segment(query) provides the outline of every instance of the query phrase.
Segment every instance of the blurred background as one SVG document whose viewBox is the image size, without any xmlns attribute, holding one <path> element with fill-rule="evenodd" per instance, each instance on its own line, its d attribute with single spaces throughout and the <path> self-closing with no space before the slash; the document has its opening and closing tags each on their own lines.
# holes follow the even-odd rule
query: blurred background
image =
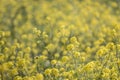
<svg viewBox="0 0 120 80">
<path fill-rule="evenodd" d="M 120 1 L 118 0 L 73 0 L 50 0 L 8 0 L 0 0 L 0 30 L 9 31 L 10 31 L 12 38 L 14 38 L 20 35 L 25 33 L 29 33 L 33 27 L 36 27 L 42 30 L 43 31 L 48 31 L 46 32 L 50 33 L 51 28 L 57 29 L 61 26 L 64 25 L 64 26 L 68 27 L 71 25 L 75 25 L 73 26 L 78 27 L 77 29 L 81 27 L 94 27 L 94 29 L 102 26 L 106 26 L 104 27 L 110 26 L 116 24 L 120 24 L 119 22 L 120 20 Z"/>
</svg>

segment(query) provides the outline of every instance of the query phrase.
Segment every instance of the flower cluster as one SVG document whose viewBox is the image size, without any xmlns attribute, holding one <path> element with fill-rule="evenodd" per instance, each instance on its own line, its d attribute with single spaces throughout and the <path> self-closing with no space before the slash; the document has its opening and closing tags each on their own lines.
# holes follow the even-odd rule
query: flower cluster
<svg viewBox="0 0 120 80">
<path fill-rule="evenodd" d="M 120 2 L 117 0 L 73 0 L 58 0 L 28 0 L 30 1 L 24 0 L 0 0 L 0 80 L 120 80 L 120 22 Z"/>
</svg>

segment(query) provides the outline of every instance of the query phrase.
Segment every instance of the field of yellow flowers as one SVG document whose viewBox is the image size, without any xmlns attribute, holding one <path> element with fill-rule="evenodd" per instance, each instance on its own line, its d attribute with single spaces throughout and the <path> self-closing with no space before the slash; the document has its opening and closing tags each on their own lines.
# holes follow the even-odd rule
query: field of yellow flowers
<svg viewBox="0 0 120 80">
<path fill-rule="evenodd" d="M 0 80 L 120 80 L 120 0 L 0 0 Z"/>
</svg>

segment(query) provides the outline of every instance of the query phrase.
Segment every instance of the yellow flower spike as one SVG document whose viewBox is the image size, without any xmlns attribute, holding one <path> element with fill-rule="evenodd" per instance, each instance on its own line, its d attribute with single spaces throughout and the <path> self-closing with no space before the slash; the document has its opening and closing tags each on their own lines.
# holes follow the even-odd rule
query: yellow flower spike
<svg viewBox="0 0 120 80">
<path fill-rule="evenodd" d="M 110 71 L 111 73 L 110 69 L 106 68 L 104 68 L 102 72 L 103 73 L 102 76 L 104 78 L 109 78 L 110 76 Z"/>
<path fill-rule="evenodd" d="M 110 73 L 110 69 L 106 68 L 102 70 L 104 71 L 102 72 L 109 73 Z"/>
<path fill-rule="evenodd" d="M 9 52 L 9 48 L 5 47 L 3 51 L 5 52 L 3 53 L 8 53 Z"/>
<path fill-rule="evenodd" d="M 4 40 L 0 41 L 0 45 L 4 45 L 6 43 L 3 41 Z"/>
<path fill-rule="evenodd" d="M 72 80 L 79 80 L 76 78 L 74 79 Z M 93 80 L 94 80 L 94 79 L 93 78 Z"/>
<path fill-rule="evenodd" d="M 69 73 L 68 72 L 68 77 L 69 79 L 73 79 L 73 75 Z"/>
<path fill-rule="evenodd" d="M 117 63 L 120 67 L 120 58 L 118 61 L 117 59 Z"/>
<path fill-rule="evenodd" d="M 57 60 L 52 60 L 51 63 L 53 65 L 55 65 L 57 62 Z"/>
<path fill-rule="evenodd" d="M 65 68 L 60 68 L 60 72 L 64 72 L 65 70 Z"/>
<path fill-rule="evenodd" d="M 14 79 L 12 80 L 23 80 L 21 76 L 18 76 L 14 77 Z"/>
<path fill-rule="evenodd" d="M 11 75 L 13 76 L 18 75 L 18 73 L 17 68 L 15 68 L 11 70 Z"/>
<path fill-rule="evenodd" d="M 16 42 L 14 45 L 18 48 L 20 48 L 20 44 Z"/>
<path fill-rule="evenodd" d="M 62 75 L 64 77 L 68 77 L 69 73 L 70 72 L 63 72 Z"/>
<path fill-rule="evenodd" d="M 41 32 L 41 31 L 36 28 L 33 29 L 33 33 L 34 33 L 38 36 L 40 36 Z"/>
<path fill-rule="evenodd" d="M 47 45 L 46 48 L 48 51 L 53 52 L 55 48 L 55 45 L 51 43 Z"/>
<path fill-rule="evenodd" d="M 68 52 L 65 50 L 63 51 L 63 55 L 67 55 Z"/>
<path fill-rule="evenodd" d="M 106 48 L 111 49 L 113 50 L 115 47 L 114 43 L 112 42 L 108 43 L 106 46 Z"/>
<path fill-rule="evenodd" d="M 19 51 L 18 54 L 18 56 L 22 58 L 24 53 L 22 52 L 24 51 Z"/>
<path fill-rule="evenodd" d="M 20 67 L 25 67 L 26 63 L 26 60 L 24 59 L 19 59 L 18 63 L 17 61 L 17 66 Z"/>
<path fill-rule="evenodd" d="M 1 74 L 3 72 L 5 72 L 9 70 L 7 64 L 8 63 L 4 63 L 0 65 L 0 70 Z"/>
<path fill-rule="evenodd" d="M 12 68 L 14 65 L 12 61 L 9 61 L 7 64 L 8 68 Z"/>
<path fill-rule="evenodd" d="M 44 55 L 48 55 L 48 51 L 46 50 L 45 50 L 41 53 Z"/>
<path fill-rule="evenodd" d="M 45 18 L 48 20 L 49 22 L 51 19 L 49 16 Z"/>
<path fill-rule="evenodd" d="M 51 73 L 51 69 L 46 69 L 44 72 L 45 75 L 50 75 Z"/>
<path fill-rule="evenodd" d="M 26 53 L 30 53 L 31 52 L 31 48 L 30 47 L 26 47 L 28 48 L 24 48 L 26 49 L 24 50 Z"/>
<path fill-rule="evenodd" d="M 73 70 L 68 71 L 71 73 L 69 74 L 74 74 L 76 72 Z"/>
<path fill-rule="evenodd" d="M 43 37 L 44 39 L 48 39 L 48 35 L 46 34 L 44 34 Z"/>
<path fill-rule="evenodd" d="M 36 80 L 36 77 L 35 76 L 31 76 L 32 80 Z"/>
<path fill-rule="evenodd" d="M 55 53 L 54 56 L 55 58 L 59 58 L 60 56 L 60 54 L 59 53 Z"/>
<path fill-rule="evenodd" d="M 97 55 L 101 57 L 104 53 L 103 50 L 99 50 L 98 52 L 97 50 Z"/>
<path fill-rule="evenodd" d="M 120 49 L 120 44 L 117 44 L 117 47 L 119 51 Z"/>
<path fill-rule="evenodd" d="M 70 80 L 68 79 L 63 79 L 66 80 Z"/>
<path fill-rule="evenodd" d="M 118 6 L 116 2 L 111 2 L 112 7 L 116 7 L 115 8 Z"/>
<path fill-rule="evenodd" d="M 117 80 L 118 76 L 117 78 L 118 74 L 114 72 L 115 73 L 112 73 L 111 77 L 113 80 Z"/>
<path fill-rule="evenodd" d="M 68 46 L 67 44 L 67 50 L 71 50 L 70 51 L 74 49 L 74 45 L 73 44 L 69 44 Z"/>
<path fill-rule="evenodd" d="M 113 37 L 116 37 L 117 35 L 117 33 L 115 29 L 113 29 L 111 33 Z"/>
<path fill-rule="evenodd" d="M 104 47 L 102 48 L 99 50 L 98 50 L 96 54 L 97 54 L 97 56 L 101 57 L 107 53 L 108 51 L 108 49 Z"/>
<path fill-rule="evenodd" d="M 3 69 L 3 67 L 0 63 L 0 73 L 4 72 L 3 71 L 2 67 Z"/>
<path fill-rule="evenodd" d="M 73 53 L 73 55 L 76 59 L 77 58 L 80 56 L 80 53 L 76 51 Z"/>
<path fill-rule="evenodd" d="M 39 29 L 36 33 L 39 37 L 40 36 L 41 32 Z"/>
<path fill-rule="evenodd" d="M 6 31 L 5 33 L 5 37 L 6 35 L 7 37 L 11 35 L 11 32 L 10 31 Z"/>
<path fill-rule="evenodd" d="M 83 63 L 84 62 L 86 58 L 85 57 L 81 57 L 80 59 Z"/>
<path fill-rule="evenodd" d="M 111 76 L 107 73 L 103 73 L 102 77 L 105 78 L 109 78 Z"/>
<path fill-rule="evenodd" d="M 65 44 L 67 42 L 68 38 L 64 37 L 66 38 L 61 38 L 61 42 Z"/>
<path fill-rule="evenodd" d="M 22 79 L 25 80 L 36 80 L 34 77 L 26 76 Z"/>
<path fill-rule="evenodd" d="M 3 62 L 4 60 L 4 55 L 2 54 L 0 54 L 0 62 Z"/>
<path fill-rule="evenodd" d="M 40 61 L 45 61 L 47 58 L 48 57 L 43 55 L 38 58 Z"/>
<path fill-rule="evenodd" d="M 59 70 L 55 68 L 52 68 L 52 74 L 56 77 L 60 76 L 59 75 Z"/>
<path fill-rule="evenodd" d="M 90 72 L 88 71 L 93 71 L 95 67 L 95 63 L 94 62 L 90 62 L 83 67 L 84 70 Z"/>
<path fill-rule="evenodd" d="M 5 32 L 1 31 L 0 32 L 0 38 L 5 36 Z"/>
<path fill-rule="evenodd" d="M 27 35 L 25 34 L 24 34 L 20 37 L 23 39 L 27 39 Z"/>
<path fill-rule="evenodd" d="M 37 73 L 39 74 L 36 74 L 36 80 L 44 80 L 44 77 L 41 73 Z"/>
<path fill-rule="evenodd" d="M 12 46 L 11 47 L 11 51 L 15 52 L 13 51 L 15 51 L 17 47 L 14 45 Z"/>
<path fill-rule="evenodd" d="M 70 40 L 71 43 L 76 43 L 77 42 L 77 38 L 75 37 L 71 37 Z"/>
<path fill-rule="evenodd" d="M 35 34 L 37 32 L 37 28 L 34 28 L 33 31 Z"/>
<path fill-rule="evenodd" d="M 63 63 L 68 61 L 69 59 L 69 57 L 68 56 L 64 56 L 63 55 L 62 60 Z"/>
<path fill-rule="evenodd" d="M 90 53 L 91 52 L 91 48 L 89 47 L 88 47 L 85 49 L 87 53 Z"/>
</svg>

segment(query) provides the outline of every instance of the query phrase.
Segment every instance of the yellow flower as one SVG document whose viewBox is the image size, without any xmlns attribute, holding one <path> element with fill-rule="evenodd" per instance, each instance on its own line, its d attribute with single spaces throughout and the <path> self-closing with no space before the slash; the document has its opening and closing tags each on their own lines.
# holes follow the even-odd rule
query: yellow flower
<svg viewBox="0 0 120 80">
<path fill-rule="evenodd" d="M 15 68 L 11 70 L 11 75 L 14 76 L 18 74 L 17 68 Z"/>
<path fill-rule="evenodd" d="M 97 54 L 97 56 L 101 57 L 107 53 L 108 51 L 108 49 L 104 47 L 102 48 L 99 50 L 98 50 L 96 54 Z"/>
<path fill-rule="evenodd" d="M 25 80 L 37 80 L 35 78 L 27 76 L 26 76 L 22 79 Z"/>
<path fill-rule="evenodd" d="M 17 62 L 17 66 L 19 67 L 23 67 L 27 64 L 26 63 L 25 59 L 21 59 Z"/>
<path fill-rule="evenodd" d="M 102 77 L 105 78 L 109 78 L 110 77 L 109 73 L 103 73 Z"/>
<path fill-rule="evenodd" d="M 36 74 L 36 80 L 44 80 L 44 77 L 41 73 L 37 73 L 39 74 Z"/>
<path fill-rule="evenodd" d="M 55 48 L 55 45 L 51 43 L 47 45 L 46 48 L 48 51 L 53 52 Z"/>
<path fill-rule="evenodd" d="M 86 58 L 85 57 L 81 57 L 80 59 L 83 63 L 84 62 Z"/>
<path fill-rule="evenodd" d="M 48 51 L 46 50 L 45 50 L 41 53 L 44 55 L 48 55 Z"/>
<path fill-rule="evenodd" d="M 57 60 L 52 60 L 51 63 L 53 65 L 55 65 L 57 62 Z"/>
<path fill-rule="evenodd" d="M 5 32 L 1 31 L 0 32 L 0 38 L 5 36 Z"/>
<path fill-rule="evenodd" d="M 30 47 L 27 47 L 27 49 L 26 47 L 24 51 L 27 53 L 30 53 L 31 49 Z"/>
<path fill-rule="evenodd" d="M 14 77 L 14 80 L 22 80 L 22 77 L 18 76 Z"/>
<path fill-rule="evenodd" d="M 4 64 L 0 65 L 0 72 L 4 72 L 9 70 L 7 63 L 2 63 Z"/>
<path fill-rule="evenodd" d="M 55 53 L 54 56 L 55 58 L 59 58 L 60 54 L 59 56 L 59 53 Z"/>
<path fill-rule="evenodd" d="M 118 6 L 116 2 L 111 2 L 112 7 L 116 7 L 115 8 Z"/>
<path fill-rule="evenodd" d="M 61 42 L 65 44 L 67 42 L 68 38 L 64 37 L 65 38 L 61 38 Z"/>
<path fill-rule="evenodd" d="M 56 77 L 60 76 L 59 75 L 59 70 L 55 68 L 52 69 L 52 74 Z"/>
<path fill-rule="evenodd" d="M 80 53 L 76 51 L 73 53 L 73 55 L 76 59 L 77 58 L 80 56 Z"/>
<path fill-rule="evenodd" d="M 40 36 L 41 32 L 41 31 L 36 28 L 33 29 L 33 33 L 34 33 L 38 36 Z"/>
<path fill-rule="evenodd" d="M 0 45 L 4 45 L 6 43 L 3 41 L 4 40 L 0 41 Z"/>
<path fill-rule="evenodd" d="M 38 58 L 39 60 L 40 61 L 45 61 L 47 58 L 47 56 L 42 55 Z"/>
<path fill-rule="evenodd" d="M 4 55 L 2 54 L 0 54 L 0 62 L 3 62 L 4 60 Z"/>
<path fill-rule="evenodd" d="M 116 37 L 117 35 L 117 33 L 115 29 L 113 29 L 111 33 L 113 37 Z"/>
<path fill-rule="evenodd" d="M 50 75 L 51 73 L 51 69 L 46 69 L 44 72 L 45 75 Z"/>
<path fill-rule="evenodd" d="M 60 70 L 61 72 L 65 71 L 65 68 L 60 68 Z"/>
<path fill-rule="evenodd" d="M 62 76 L 67 77 L 69 76 L 69 72 L 64 72 L 63 71 Z"/>
<path fill-rule="evenodd" d="M 5 47 L 3 51 L 5 52 L 3 53 L 8 53 L 9 52 L 9 48 Z"/>
<path fill-rule="evenodd" d="M 69 59 L 69 57 L 67 56 L 63 56 L 62 58 L 62 62 L 67 62 Z"/>
<path fill-rule="evenodd" d="M 9 61 L 7 64 L 8 68 L 12 68 L 14 65 L 12 61 Z"/>
<path fill-rule="evenodd" d="M 108 49 L 112 49 L 112 51 L 115 47 L 114 43 L 112 42 L 111 42 L 107 44 L 106 47 Z"/>
<path fill-rule="evenodd" d="M 67 50 L 73 50 L 74 49 L 74 45 L 73 44 L 69 44 L 67 47 Z"/>
<path fill-rule="evenodd" d="M 93 71 L 95 67 L 95 63 L 94 62 L 90 62 L 84 66 L 83 69 L 84 70 L 90 72 L 88 71 Z"/>
<path fill-rule="evenodd" d="M 75 37 L 71 37 L 70 40 L 71 43 L 76 43 L 77 42 L 77 38 L 74 36 Z"/>
<path fill-rule="evenodd" d="M 113 72 L 111 76 L 111 77 L 113 80 L 117 80 L 118 76 L 117 78 L 118 74 L 115 72 Z"/>
<path fill-rule="evenodd" d="M 110 69 L 106 68 L 102 70 L 104 71 L 102 72 L 106 73 L 110 73 Z"/>
</svg>

